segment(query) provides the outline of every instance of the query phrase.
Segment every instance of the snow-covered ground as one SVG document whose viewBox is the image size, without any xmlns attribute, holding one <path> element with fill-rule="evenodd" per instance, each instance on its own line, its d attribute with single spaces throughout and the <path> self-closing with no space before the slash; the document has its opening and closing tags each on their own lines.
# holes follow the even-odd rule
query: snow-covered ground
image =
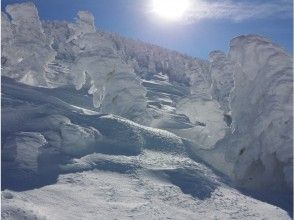
<svg viewBox="0 0 294 220">
<path fill-rule="evenodd" d="M 2 82 L 2 114 L 4 130 L 2 134 L 4 142 L 2 150 L 2 219 L 133 219 L 291 219 L 289 215 L 285 210 L 253 198 L 234 188 L 234 184 L 225 176 L 203 164 L 192 151 L 193 143 L 166 131 L 140 125 L 129 120 L 112 115 L 101 114 L 66 103 L 55 97 L 49 96 L 40 89 L 16 83 L 3 77 Z"/>
<path fill-rule="evenodd" d="M 293 122 L 293 77 L 292 58 L 276 45 L 264 38 L 252 35 L 237 37 L 231 41 L 228 55 L 213 50 L 208 61 L 190 57 L 152 45 L 96 30 L 93 16 L 88 12 L 80 11 L 75 23 L 40 21 L 36 7 L 31 3 L 9 5 L 1 14 L 2 36 L 2 80 L 1 84 L 2 148 L 2 219 L 216 219 L 291 219 L 293 200 Z"/>
<path fill-rule="evenodd" d="M 59 175 L 56 183 L 39 188 L 20 192 L 6 190 L 2 191 L 2 219 L 9 219 L 51 219 L 169 219 L 291 219 L 284 210 L 244 195 L 226 184 L 208 168 L 188 158 L 154 151 L 147 150 L 136 156 L 112 156 L 101 154 L 93 154 L 77 159 L 69 165 L 62 168 L 68 173 Z"/>
</svg>

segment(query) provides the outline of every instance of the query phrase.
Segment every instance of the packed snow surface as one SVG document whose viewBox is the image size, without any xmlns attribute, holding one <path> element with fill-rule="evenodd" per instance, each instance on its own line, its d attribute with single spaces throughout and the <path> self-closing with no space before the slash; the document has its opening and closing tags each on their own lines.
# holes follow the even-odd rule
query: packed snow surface
<svg viewBox="0 0 294 220">
<path fill-rule="evenodd" d="M 230 49 L 227 55 L 219 50 L 211 52 L 207 61 L 183 55 L 179 53 L 97 30 L 91 12 L 79 11 L 75 22 L 40 21 L 36 7 L 31 3 L 9 5 L 1 12 L 2 46 L 1 68 L 2 72 L 1 88 L 2 144 L 2 219 L 291 219 L 293 199 L 292 195 L 293 179 L 293 60 L 281 48 L 262 37 L 253 35 L 236 37 L 230 43 Z"/>
</svg>

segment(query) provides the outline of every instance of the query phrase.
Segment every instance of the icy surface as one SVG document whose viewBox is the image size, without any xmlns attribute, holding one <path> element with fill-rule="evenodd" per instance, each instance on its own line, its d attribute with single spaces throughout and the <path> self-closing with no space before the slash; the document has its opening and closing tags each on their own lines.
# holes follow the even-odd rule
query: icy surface
<svg viewBox="0 0 294 220">
<path fill-rule="evenodd" d="M 252 35 L 237 37 L 231 41 L 228 56 L 220 51 L 213 51 L 209 56 L 209 62 L 158 47 L 97 30 L 94 24 L 94 16 L 88 11 L 79 11 L 75 23 L 40 21 L 36 7 L 31 3 L 9 5 L 1 14 L 2 44 L 2 86 L 1 90 L 2 112 L 2 219 L 9 219 L 108 219 L 113 218 L 182 219 L 289 219 L 292 213 L 293 145 L 292 58 L 280 48 L 264 38 Z"/>
</svg>

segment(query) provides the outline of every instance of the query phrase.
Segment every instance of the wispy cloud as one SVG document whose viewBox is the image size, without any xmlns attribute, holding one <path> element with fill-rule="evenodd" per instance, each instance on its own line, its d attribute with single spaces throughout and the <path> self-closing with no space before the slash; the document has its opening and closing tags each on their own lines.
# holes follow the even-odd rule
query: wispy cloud
<svg viewBox="0 0 294 220">
<path fill-rule="evenodd" d="M 188 10 L 184 19 L 187 22 L 193 22 L 204 19 L 226 19 L 238 22 L 251 19 L 280 18 L 292 18 L 292 0 L 255 0 L 247 1 L 219 0 L 191 0 L 190 10 Z"/>
</svg>

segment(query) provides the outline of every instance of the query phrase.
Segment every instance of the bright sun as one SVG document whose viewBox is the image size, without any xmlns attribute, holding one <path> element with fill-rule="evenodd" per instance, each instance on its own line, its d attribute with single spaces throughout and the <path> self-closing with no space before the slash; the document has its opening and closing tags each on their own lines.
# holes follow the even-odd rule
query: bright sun
<svg viewBox="0 0 294 220">
<path fill-rule="evenodd" d="M 188 8 L 189 7 L 189 3 L 188 0 L 153 0 L 153 8 L 154 12 L 155 12 L 162 17 L 169 19 L 174 19 L 172 20 L 178 19 L 181 17 Z"/>
</svg>

